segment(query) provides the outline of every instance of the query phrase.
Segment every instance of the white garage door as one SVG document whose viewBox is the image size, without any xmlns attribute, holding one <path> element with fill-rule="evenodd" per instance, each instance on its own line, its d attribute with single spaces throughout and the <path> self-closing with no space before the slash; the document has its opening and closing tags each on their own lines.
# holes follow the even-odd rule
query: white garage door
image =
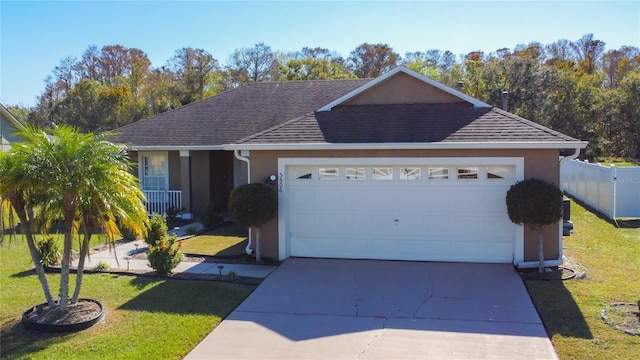
<svg viewBox="0 0 640 360">
<path fill-rule="evenodd" d="M 287 185 L 286 208 L 289 256 L 309 257 L 479 262 L 494 262 L 509 263 L 513 261 L 516 228 L 510 221 L 506 212 L 505 198 L 507 190 L 518 179 L 516 165 L 487 164 L 483 165 L 360 165 L 356 163 L 351 165 L 286 166 Z"/>
</svg>

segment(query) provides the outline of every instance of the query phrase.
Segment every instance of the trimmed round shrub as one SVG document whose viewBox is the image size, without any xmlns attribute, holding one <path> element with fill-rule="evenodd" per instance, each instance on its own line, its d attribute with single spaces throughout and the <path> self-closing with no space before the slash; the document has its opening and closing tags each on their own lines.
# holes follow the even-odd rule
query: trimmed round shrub
<svg viewBox="0 0 640 360">
<path fill-rule="evenodd" d="M 273 218 L 277 212 L 277 194 L 272 188 L 264 184 L 259 183 L 243 184 L 236 188 L 231 192 L 229 200 L 229 209 L 232 220 L 238 225 L 248 227 L 259 227 L 263 225 Z"/>
<path fill-rule="evenodd" d="M 511 186 L 506 196 L 506 204 L 509 217 L 512 222 L 521 225 L 527 226 L 533 229 L 540 231 L 544 226 L 552 224 L 558 221 L 562 218 L 562 210 L 563 192 L 555 185 L 538 179 L 532 178 L 517 183 Z"/>
</svg>

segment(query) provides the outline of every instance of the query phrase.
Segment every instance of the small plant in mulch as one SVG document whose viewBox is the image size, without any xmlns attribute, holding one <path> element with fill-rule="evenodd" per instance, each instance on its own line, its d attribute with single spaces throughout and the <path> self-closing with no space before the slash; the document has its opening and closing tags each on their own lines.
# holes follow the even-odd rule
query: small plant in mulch
<svg viewBox="0 0 640 360">
<path fill-rule="evenodd" d="M 40 258 L 40 263 L 46 267 L 50 267 L 58 264 L 62 255 L 60 245 L 56 239 L 52 236 L 46 235 L 36 245 L 38 254 Z"/>
<path fill-rule="evenodd" d="M 197 227 L 194 225 L 190 225 L 185 228 L 185 233 L 189 235 L 192 235 L 196 233 L 197 231 Z"/>
<path fill-rule="evenodd" d="M 610 326 L 616 329 L 624 332 L 630 335 L 640 336 L 640 300 L 636 303 L 615 302 L 602 309 L 600 313 L 601 318 Z"/>
<path fill-rule="evenodd" d="M 94 269 L 96 271 L 102 272 L 107 271 L 109 267 L 107 263 L 105 261 L 101 261 L 97 263 Z"/>
<path fill-rule="evenodd" d="M 166 239 L 163 239 L 152 245 L 150 243 L 147 258 L 149 262 L 149 266 L 155 270 L 159 276 L 165 276 L 171 273 L 174 268 L 179 264 L 182 259 L 182 252 L 179 250 L 182 245 L 182 241 L 176 241 L 177 237 L 174 235 Z"/>
</svg>

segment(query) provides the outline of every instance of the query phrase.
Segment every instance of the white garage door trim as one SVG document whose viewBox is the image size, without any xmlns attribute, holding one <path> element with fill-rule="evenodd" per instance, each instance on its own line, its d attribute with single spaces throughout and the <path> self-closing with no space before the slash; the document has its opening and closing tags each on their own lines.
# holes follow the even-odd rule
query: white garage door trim
<svg viewBox="0 0 640 360">
<path fill-rule="evenodd" d="M 515 181 L 524 180 L 524 158 L 520 157 L 456 157 L 434 158 L 413 158 L 400 157 L 396 158 L 278 158 L 278 196 L 279 200 L 278 223 L 279 260 L 283 260 L 289 257 L 291 247 L 289 235 L 290 231 L 287 196 L 287 166 L 310 166 L 331 165 L 336 166 L 355 165 L 370 166 L 377 165 L 400 166 L 417 166 L 440 165 L 447 166 L 470 165 L 498 165 L 515 166 Z M 524 231 L 523 227 L 518 227 L 514 241 L 514 264 L 522 263 L 524 256 Z"/>
</svg>

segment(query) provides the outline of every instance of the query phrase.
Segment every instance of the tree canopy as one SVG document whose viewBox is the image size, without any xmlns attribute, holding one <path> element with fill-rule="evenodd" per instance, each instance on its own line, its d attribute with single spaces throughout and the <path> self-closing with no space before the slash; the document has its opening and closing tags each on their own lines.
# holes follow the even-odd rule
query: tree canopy
<svg viewBox="0 0 640 360">
<path fill-rule="evenodd" d="M 560 39 L 550 44 L 532 42 L 515 45 L 512 49 L 505 47 L 488 52 L 480 49 L 464 54 L 456 55 L 445 49 L 416 49 L 402 57 L 387 43 L 364 43 L 357 46 L 346 59 L 334 51 L 321 47 L 304 47 L 300 50 L 287 53 L 273 50 L 270 46 L 262 42 L 246 47 L 239 47 L 229 56 L 226 64 L 221 64 L 214 56 L 203 49 L 187 47 L 177 50 L 165 65 L 154 67 L 143 50 L 110 44 L 99 49 L 92 45 L 78 58 L 71 56 L 64 59 L 52 70 L 34 108 L 26 109 L 18 105 L 8 107 L 21 119 L 27 118 L 29 123 L 49 126 L 51 122 L 73 124 L 83 131 L 108 130 L 253 82 L 315 80 L 375 77 L 401 64 L 452 87 L 461 82 L 463 92 L 495 106 L 502 107 L 501 92 L 509 92 L 509 111 L 576 138 L 590 142 L 585 154 L 588 159 L 607 157 L 640 158 L 640 110 L 638 106 L 638 80 L 640 76 L 640 50 L 633 46 L 623 46 L 618 49 L 606 49 L 606 43 L 589 33 L 575 40 Z"/>
</svg>

